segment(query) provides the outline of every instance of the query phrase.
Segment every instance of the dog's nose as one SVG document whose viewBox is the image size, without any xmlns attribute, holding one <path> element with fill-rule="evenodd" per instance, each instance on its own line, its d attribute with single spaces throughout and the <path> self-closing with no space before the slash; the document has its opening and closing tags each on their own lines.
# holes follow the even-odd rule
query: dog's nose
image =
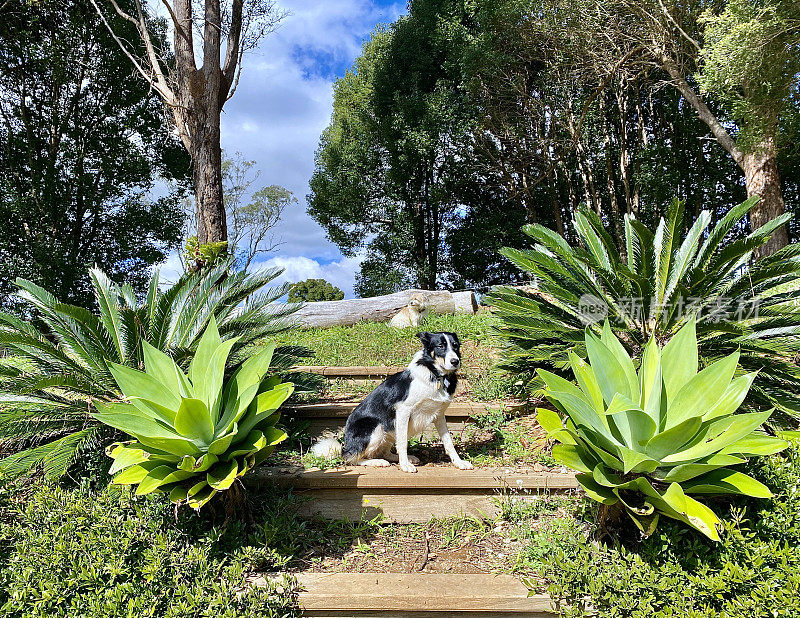
<svg viewBox="0 0 800 618">
<path fill-rule="evenodd" d="M 451 363 L 453 367 L 457 367 L 460 363 L 460 360 L 457 358 L 453 358 L 455 359 L 451 359 Z"/>
</svg>

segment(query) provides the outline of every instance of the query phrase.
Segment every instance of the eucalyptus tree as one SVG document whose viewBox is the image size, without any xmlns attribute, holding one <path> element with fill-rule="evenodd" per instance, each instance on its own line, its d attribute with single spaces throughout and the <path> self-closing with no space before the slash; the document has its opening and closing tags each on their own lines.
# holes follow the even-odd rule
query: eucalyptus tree
<svg viewBox="0 0 800 618">
<path fill-rule="evenodd" d="M 272 0 L 205 0 L 198 6 L 190 0 L 162 0 L 161 5 L 168 15 L 167 23 L 153 17 L 154 9 L 137 0 L 130 10 L 113 0 L 90 0 L 109 31 L 129 59 L 138 74 L 161 98 L 192 161 L 198 224 L 198 240 L 200 244 L 224 242 L 228 238 L 223 190 L 220 118 L 223 106 L 234 95 L 241 76 L 243 55 L 254 48 L 262 38 L 272 32 L 285 15 Z M 134 26 L 136 34 L 132 43 L 110 20 L 114 14 Z M 173 41 L 171 50 L 159 40 L 159 34 L 168 27 L 173 31 Z"/>
</svg>

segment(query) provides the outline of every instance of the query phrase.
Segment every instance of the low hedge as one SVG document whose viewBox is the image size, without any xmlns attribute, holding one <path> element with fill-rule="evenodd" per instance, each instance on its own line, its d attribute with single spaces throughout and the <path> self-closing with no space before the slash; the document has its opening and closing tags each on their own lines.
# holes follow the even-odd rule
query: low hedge
<svg viewBox="0 0 800 618">
<path fill-rule="evenodd" d="M 748 472 L 772 488 L 776 495 L 770 500 L 719 501 L 715 508 L 726 523 L 721 542 L 715 543 L 680 524 L 665 520 L 654 537 L 638 542 L 597 543 L 590 540 L 597 535 L 590 526 L 560 526 L 541 533 L 549 535 L 548 550 L 541 552 L 541 543 L 532 544 L 532 550 L 538 551 L 542 575 L 552 582 L 547 591 L 563 606 L 566 616 L 592 615 L 601 618 L 621 617 L 640 618 L 772 618 L 800 616 L 800 449 L 795 445 L 785 453 L 751 462 Z"/>
<path fill-rule="evenodd" d="M 0 616 L 92 618 L 134 617 L 183 618 L 284 618 L 299 616 L 291 581 L 272 585 L 267 589 L 246 590 L 243 586 L 245 572 L 273 568 L 278 558 L 262 544 L 249 544 L 242 526 L 235 524 L 222 527 L 211 525 L 207 517 L 184 511 L 179 516 L 164 497 L 134 498 L 129 491 L 61 488 L 40 482 L 26 488 L 0 488 Z"/>
</svg>

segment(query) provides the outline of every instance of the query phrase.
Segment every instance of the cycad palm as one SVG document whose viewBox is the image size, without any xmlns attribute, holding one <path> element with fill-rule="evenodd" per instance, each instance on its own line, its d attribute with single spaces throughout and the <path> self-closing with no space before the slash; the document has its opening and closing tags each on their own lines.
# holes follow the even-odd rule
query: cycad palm
<svg viewBox="0 0 800 618">
<path fill-rule="evenodd" d="M 158 272 L 152 278 L 145 298 L 140 301 L 131 286 L 114 284 L 98 268 L 89 271 L 98 304 L 98 312 L 60 302 L 47 291 L 26 280 L 18 279 L 19 297 L 29 305 L 32 322 L 0 312 L 0 351 L 7 355 L 0 360 L 0 452 L 13 453 L 0 462 L 0 470 L 11 477 L 41 465 L 48 476 L 61 476 L 81 452 L 112 440 L 113 431 L 91 418 L 91 400 L 116 401 L 122 397 L 106 361 L 143 369 L 142 340 L 167 353 L 179 364 L 185 364 L 213 314 L 223 337 L 235 333 L 239 338 L 231 352 L 230 366 L 236 366 L 250 354 L 261 338 L 289 328 L 289 315 L 298 307 L 274 302 L 288 292 L 288 285 L 264 288 L 282 272 L 278 268 L 255 273 L 230 272 L 227 261 L 205 272 L 183 276 L 177 283 L 162 292 L 158 287 Z M 288 369 L 304 351 L 299 348 L 284 347 L 276 350 L 272 369 Z"/>
<path fill-rule="evenodd" d="M 500 334 L 507 344 L 505 368 L 518 375 L 533 389 L 542 387 L 533 374 L 539 368 L 563 370 L 568 366 L 568 351 L 573 348 L 585 357 L 584 331 L 588 323 L 587 304 L 596 303 L 607 315 L 615 332 L 632 356 L 637 356 L 652 334 L 663 343 L 693 316 L 697 316 L 698 348 L 705 363 L 741 349 L 740 372 L 760 371 L 747 402 L 756 407 L 778 407 L 784 414 L 800 419 L 800 369 L 795 361 L 800 350 L 800 309 L 793 303 L 800 278 L 800 245 L 789 245 L 771 256 L 752 263 L 753 250 L 765 243 L 773 231 L 791 218 L 787 213 L 747 235 L 725 242 L 744 227 L 742 220 L 756 201 L 752 199 L 732 208 L 717 224 L 710 228 L 711 213 L 703 211 L 682 240 L 683 205 L 676 199 L 654 233 L 635 218 L 625 215 L 625 251 L 617 247 L 594 212 L 578 212 L 573 223 L 582 246 L 573 248 L 558 234 L 539 225 L 528 225 L 523 231 L 537 243 L 533 250 L 504 249 L 501 253 L 534 279 L 533 289 L 497 287 L 491 297 L 501 321 Z M 598 323 L 589 326 L 599 333 Z"/>
</svg>

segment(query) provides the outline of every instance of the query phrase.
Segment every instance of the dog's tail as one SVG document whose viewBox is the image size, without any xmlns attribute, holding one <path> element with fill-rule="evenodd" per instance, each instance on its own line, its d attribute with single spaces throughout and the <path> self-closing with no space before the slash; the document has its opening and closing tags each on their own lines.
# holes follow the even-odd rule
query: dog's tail
<svg viewBox="0 0 800 618">
<path fill-rule="evenodd" d="M 342 455 L 343 447 L 337 436 L 331 432 L 325 432 L 320 438 L 311 448 L 311 451 L 315 456 L 330 460 L 340 457 Z"/>
</svg>

